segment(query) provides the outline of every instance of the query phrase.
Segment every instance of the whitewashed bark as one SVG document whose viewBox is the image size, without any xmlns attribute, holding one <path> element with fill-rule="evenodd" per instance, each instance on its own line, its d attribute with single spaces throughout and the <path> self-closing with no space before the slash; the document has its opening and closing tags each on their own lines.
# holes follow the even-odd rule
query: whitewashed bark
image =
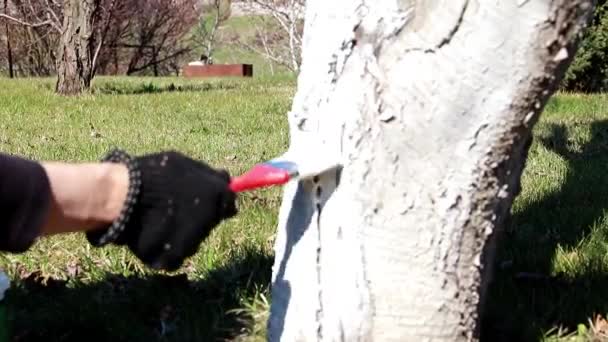
<svg viewBox="0 0 608 342">
<path fill-rule="evenodd" d="M 308 0 L 302 64 L 297 93 L 289 116 L 291 137 L 290 154 L 303 160 L 325 154 L 341 162 L 343 169 L 320 174 L 318 179 L 292 183 L 285 187 L 278 228 L 268 338 L 272 341 L 411 341 L 477 340 L 478 323 L 497 236 L 517 193 L 534 123 L 574 55 L 577 37 L 591 10 L 591 0 L 510 0 L 490 1 L 458 0 L 399 1 L 361 0 Z"/>
</svg>

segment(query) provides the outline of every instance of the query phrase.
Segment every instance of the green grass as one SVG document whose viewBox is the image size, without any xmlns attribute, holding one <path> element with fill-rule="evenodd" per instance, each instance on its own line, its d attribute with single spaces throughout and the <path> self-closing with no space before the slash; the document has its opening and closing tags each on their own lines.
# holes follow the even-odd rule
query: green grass
<svg viewBox="0 0 608 342">
<path fill-rule="evenodd" d="M 230 339 L 264 340 L 273 242 L 280 191 L 273 189 L 242 195 L 239 200 L 240 216 L 223 223 L 177 273 L 168 274 L 147 270 L 125 248 L 91 248 L 79 233 L 40 241 L 31 251 L 22 255 L 1 254 L 0 265 L 15 281 L 7 299 L 15 335 L 25 340 L 54 340 L 178 341 Z M 522 192 L 513 205 L 513 216 L 497 258 L 496 274 L 489 293 L 489 308 L 484 318 L 484 333 L 488 341 L 585 341 L 601 323 L 588 324 L 597 314 L 608 315 L 608 140 L 608 96 L 558 95 L 551 100 L 534 131 L 535 138 L 522 180 Z M 188 80 L 173 78 L 96 78 L 93 95 L 65 99 L 52 94 L 53 79 L 0 81 L 0 149 L 38 159 L 73 161 L 95 161 L 114 145 L 138 154 L 173 148 L 238 174 L 256 163 L 281 153 L 288 143 L 286 116 L 294 90 L 294 79 L 261 77 L 256 79 Z M 83 330 L 91 328 L 93 336 Z"/>
<path fill-rule="evenodd" d="M 124 248 L 91 248 L 80 233 L 39 241 L 29 253 L 21 255 L 0 254 L 0 266 L 16 281 L 7 298 L 15 335 L 29 341 L 45 336 L 45 340 L 62 341 L 87 339 L 125 341 L 197 341 L 244 336 L 254 339 L 263 337 L 276 214 L 280 191 L 273 189 L 244 195 L 239 198 L 240 215 L 222 224 L 178 272 L 167 274 L 147 270 Z M 293 80 L 281 79 L 188 81 L 179 79 L 99 78 L 95 81 L 95 94 L 76 98 L 61 98 L 52 93 L 53 80 L 0 80 L 0 150 L 38 159 L 73 161 L 96 161 L 112 147 L 117 146 L 137 154 L 170 149 L 175 149 L 236 174 L 259 162 L 283 152 L 288 140 L 285 114 L 289 109 L 294 88 Z M 161 340 L 162 325 L 169 328 Z M 94 330 L 92 336 L 84 332 L 85 328 Z"/>
<path fill-rule="evenodd" d="M 489 297 L 489 310 L 485 318 L 484 325 L 489 341 L 523 341 L 554 340 L 561 335 L 563 340 L 586 340 L 585 334 L 577 334 L 578 324 L 586 324 L 597 314 L 605 317 L 608 311 L 608 99 L 606 95 L 589 96 L 561 94 L 551 100 L 534 131 L 534 140 L 522 179 L 522 191 L 514 203 L 512 219 L 498 256 L 496 273 Z"/>
</svg>

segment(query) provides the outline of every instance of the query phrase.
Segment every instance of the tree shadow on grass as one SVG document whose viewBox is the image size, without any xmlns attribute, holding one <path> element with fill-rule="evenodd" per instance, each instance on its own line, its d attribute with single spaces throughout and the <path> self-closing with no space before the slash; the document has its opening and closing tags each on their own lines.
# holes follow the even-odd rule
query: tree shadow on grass
<svg viewBox="0 0 608 342">
<path fill-rule="evenodd" d="M 140 83 L 118 82 L 107 82 L 94 87 L 93 90 L 94 93 L 114 95 L 139 95 L 160 93 L 173 92 L 200 92 L 218 90 L 227 90 L 234 89 L 238 86 L 234 83 L 224 82 L 209 82 L 201 83 L 179 84 L 172 83 L 166 84 L 157 84 L 153 82 Z"/>
<path fill-rule="evenodd" d="M 70 286 L 63 282 L 53 281 L 42 284 L 33 278 L 13 286 L 7 295 L 12 341 L 212 341 L 233 339 L 249 332 L 254 323 L 252 315 L 245 313 L 233 313 L 229 311 L 243 308 L 242 298 L 253 298 L 260 289 L 268 290 L 272 261 L 270 257 L 252 252 L 226 266 L 210 271 L 203 281 L 189 282 L 186 275 L 156 275 L 144 278 L 109 275 L 103 281 L 91 284 Z"/>
<path fill-rule="evenodd" d="M 495 275 L 488 294 L 487 311 L 483 320 L 482 341 L 538 341 L 548 331 L 555 327 L 563 327 L 575 332 L 577 323 L 586 323 L 595 314 L 605 315 L 608 311 L 608 274 L 604 265 L 608 251 L 608 233 L 593 229 L 606 218 L 605 214 L 608 207 L 608 121 L 595 121 L 590 124 L 591 140 L 577 151 L 572 151 L 573 137 L 564 125 L 553 125 L 549 136 L 541 139 L 541 144 L 559 155 L 568 162 L 568 170 L 559 189 L 533 201 L 513 214 L 509 232 L 504 238 L 498 254 Z M 581 248 L 591 260 L 583 270 L 577 270 L 576 275 L 558 274 L 551 276 L 553 261 L 559 246 L 565 249 Z M 580 254 L 573 254 L 573 258 L 581 258 Z"/>
</svg>

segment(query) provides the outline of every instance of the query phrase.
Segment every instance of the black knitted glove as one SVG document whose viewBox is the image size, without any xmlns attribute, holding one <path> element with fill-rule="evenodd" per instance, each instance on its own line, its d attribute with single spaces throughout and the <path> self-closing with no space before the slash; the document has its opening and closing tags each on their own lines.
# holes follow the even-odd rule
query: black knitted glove
<svg viewBox="0 0 608 342">
<path fill-rule="evenodd" d="M 181 266 L 185 258 L 192 256 L 197 250 L 199 245 L 220 222 L 237 214 L 236 195 L 229 188 L 230 177 L 227 171 L 214 169 L 204 163 L 189 158 L 178 152 L 171 151 L 146 155 L 132 159 L 124 152 L 115 150 L 104 160 L 125 163 L 129 169 L 130 184 L 129 193 L 121 216 L 110 227 L 86 233 L 87 239 L 93 246 L 101 246 L 111 243 L 128 246 L 133 253 L 149 267 L 171 271 L 175 270 Z"/>
</svg>

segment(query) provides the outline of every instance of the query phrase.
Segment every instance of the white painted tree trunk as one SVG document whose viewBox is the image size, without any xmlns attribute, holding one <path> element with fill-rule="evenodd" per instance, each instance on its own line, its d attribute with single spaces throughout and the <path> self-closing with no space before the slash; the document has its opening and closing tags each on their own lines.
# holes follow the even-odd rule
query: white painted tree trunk
<svg viewBox="0 0 608 342">
<path fill-rule="evenodd" d="M 496 239 L 517 193 L 534 123 L 570 62 L 576 48 L 576 38 L 591 9 L 591 1 L 583 0 L 442 0 L 413 1 L 409 0 L 308 0 L 302 66 L 293 107 L 289 114 L 291 138 L 290 153 L 304 159 L 326 154 L 340 161 L 344 168 L 320 174 L 318 178 L 286 185 L 279 221 L 268 337 L 272 341 L 465 341 L 477 339 L 477 330 Z"/>
</svg>

